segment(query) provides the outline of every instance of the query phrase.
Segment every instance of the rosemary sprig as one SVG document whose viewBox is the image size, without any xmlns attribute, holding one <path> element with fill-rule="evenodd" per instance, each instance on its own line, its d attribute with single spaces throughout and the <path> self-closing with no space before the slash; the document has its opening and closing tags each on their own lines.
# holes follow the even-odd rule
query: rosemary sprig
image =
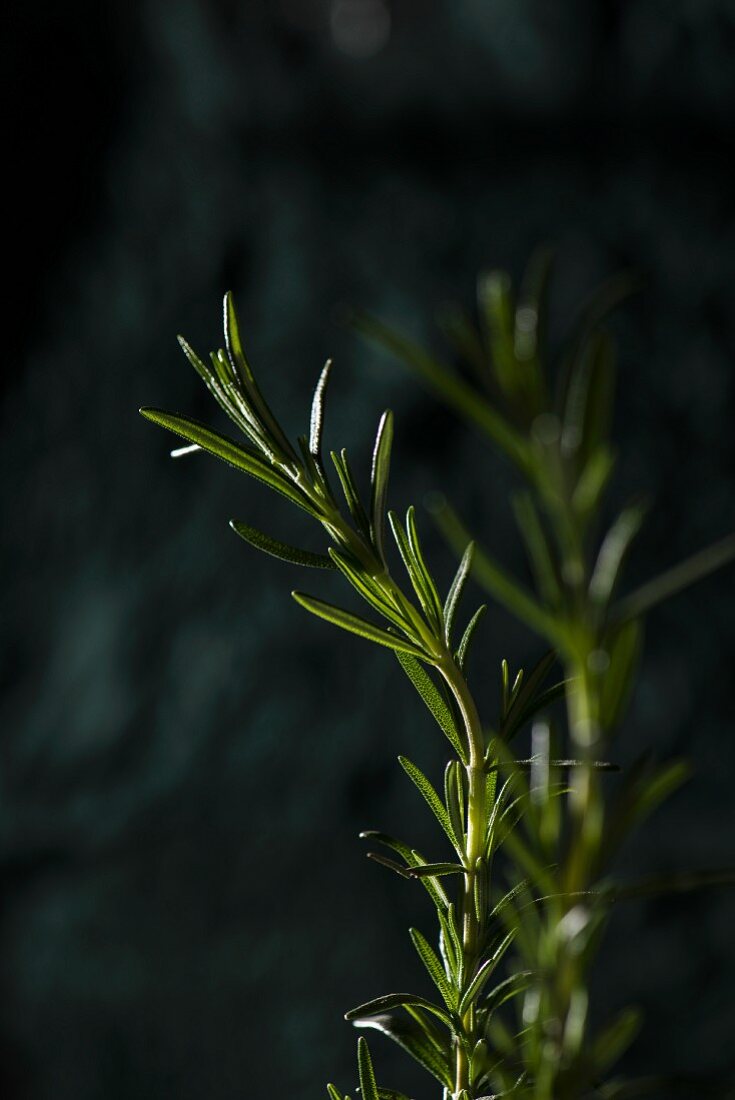
<svg viewBox="0 0 735 1100">
<path fill-rule="evenodd" d="M 542 253 L 532 262 L 517 299 L 507 275 L 491 272 L 478 283 L 479 329 L 456 311 L 445 318 L 444 330 L 478 382 L 472 385 L 419 347 L 374 319 L 356 314 L 355 326 L 403 360 L 430 389 L 482 430 L 517 468 L 524 483 L 512 504 L 534 579 L 534 591 L 526 588 L 478 546 L 447 503 L 435 498 L 433 515 L 461 560 L 444 599 L 424 555 L 413 507 L 401 518 L 387 506 L 394 419 L 388 411 L 380 419 L 373 452 L 369 498 L 363 499 L 345 450 L 328 452 L 334 475 L 324 457 L 322 434 L 331 363 L 325 364 L 315 389 L 307 433 L 292 444 L 266 402 L 244 353 L 232 299 L 224 297 L 225 346 L 204 363 L 182 339 L 184 353 L 246 441 L 239 443 L 185 416 L 143 408 L 142 414 L 185 440 L 174 456 L 205 450 L 259 481 L 313 517 L 326 538 L 319 552 L 288 545 L 238 519 L 231 526 L 251 546 L 293 564 L 339 572 L 367 606 L 368 618 L 298 591 L 292 594 L 301 607 L 339 627 L 391 650 L 452 748 L 441 790 L 413 762 L 401 757 L 401 765 L 450 845 L 451 858 L 429 859 L 405 841 L 374 831 L 362 834 L 374 847 L 370 859 L 425 888 L 437 912 L 437 949 L 416 929 L 409 930 L 413 945 L 437 992 L 433 1000 L 409 993 L 382 994 L 346 1013 L 349 1021 L 389 1037 L 414 1058 L 453 1100 L 476 1100 L 511 1095 L 519 1100 L 579 1100 L 636 1094 L 635 1088 L 608 1074 L 637 1031 L 640 1015 L 631 1008 L 593 1033 L 589 1021 L 588 974 L 613 904 L 629 897 L 733 882 L 732 869 L 651 878 L 636 886 L 615 882 L 614 857 L 630 831 L 687 777 L 682 761 L 657 768 L 645 754 L 608 796 L 603 779 L 616 768 L 607 759 L 634 683 L 642 641 L 641 619 L 657 602 L 735 558 L 735 535 L 621 598 L 617 594 L 626 557 L 645 516 L 643 503 L 634 499 L 600 535 L 605 491 L 615 466 L 610 434 L 614 371 L 613 345 L 599 324 L 629 289 L 629 279 L 612 279 L 585 309 L 557 364 L 551 364 L 544 335 L 550 258 Z M 499 714 L 492 728 L 482 722 L 465 671 L 485 605 L 458 627 L 461 599 L 471 576 L 551 647 L 526 675 L 501 662 Z M 403 1094 L 379 1086 L 364 1037 L 357 1042 L 360 1092 L 368 1100 L 406 1100 Z M 512 738 L 531 723 L 531 754 L 517 759 L 511 748 Z M 566 702 L 568 746 L 547 713 L 562 698 Z M 561 681 L 546 686 L 556 659 L 564 666 Z M 350 1100 L 330 1083 L 330 1100 Z M 497 873 L 496 855 L 504 850 L 505 873 Z M 660 1078 L 648 1077 L 644 1088 L 653 1094 Z"/>
<path fill-rule="evenodd" d="M 403 521 L 387 507 L 393 424 L 390 411 L 381 416 L 373 451 L 369 502 L 363 502 L 345 450 L 330 453 L 342 497 L 334 491 L 322 454 L 322 431 L 331 364 L 322 370 L 313 396 L 309 433 L 292 446 L 264 399 L 242 348 L 233 302 L 229 293 L 224 300 L 225 348 L 211 354 L 208 367 L 182 338 L 180 342 L 186 355 L 225 412 L 248 440 L 238 443 L 187 417 L 149 408 L 141 409 L 142 416 L 180 436 L 188 445 L 173 452 L 177 456 L 203 449 L 268 486 L 315 519 L 328 539 L 325 554 L 281 543 L 240 520 L 231 520 L 234 531 L 255 548 L 294 564 L 338 571 L 369 608 L 378 622 L 301 592 L 291 593 L 298 604 L 318 617 L 395 652 L 408 677 L 457 755 L 448 763 L 443 799 L 417 765 L 401 758 L 402 765 L 441 826 L 453 850 L 452 861 L 428 861 L 410 845 L 381 834 L 366 834 L 392 851 L 397 860 L 371 851 L 371 857 L 404 876 L 418 880 L 435 903 L 439 928 L 438 955 L 419 930 L 411 930 L 412 941 L 440 996 L 436 1003 L 408 994 L 388 994 L 347 1014 L 357 1025 L 376 1027 L 412 1054 L 454 1097 L 473 1097 L 486 1084 L 489 1062 L 503 1058 L 502 1052 L 487 1048 L 486 1023 L 489 1012 L 522 990 L 526 978 L 514 974 L 494 985 L 491 980 L 514 939 L 489 904 L 492 823 L 499 817 L 495 782 L 498 760 L 487 738 L 463 669 L 484 608 L 478 608 L 463 631 L 457 629 L 461 599 L 471 570 L 473 547 L 469 542 L 444 601 L 426 561 L 413 508 L 409 508 Z M 362 1038 L 358 1056 L 363 1096 L 400 1095 L 376 1089 L 369 1053 Z M 534 691 L 527 692 L 514 729 L 547 701 L 538 675 Z M 400 581 L 391 568 L 389 531 L 406 577 Z M 443 884 L 456 875 L 460 884 L 453 902 Z M 329 1087 L 332 1098 L 341 1096 L 334 1086 Z"/>
<path fill-rule="evenodd" d="M 646 513 L 641 501 L 630 501 L 601 536 L 604 497 L 615 463 L 610 436 L 614 383 L 614 345 L 599 325 L 632 285 L 624 277 L 612 280 L 590 301 L 557 363 L 552 363 L 543 339 L 550 258 L 543 252 L 533 261 L 517 301 L 508 276 L 495 271 L 478 283 L 479 331 L 454 310 L 444 328 L 458 357 L 465 360 L 479 382 L 472 386 L 429 353 L 374 318 L 355 313 L 354 327 L 398 358 L 441 400 L 482 430 L 519 472 L 525 485 L 515 499 L 515 515 L 537 589 L 529 592 L 479 547 L 474 554 L 474 577 L 490 594 L 555 648 L 564 666 L 571 764 L 564 789 L 553 781 L 556 733 L 546 721 L 536 722 L 533 735 L 534 756 L 528 785 L 505 749 L 508 737 L 494 743 L 494 751 L 512 782 L 509 790 L 521 790 L 522 828 L 503 834 L 501 813 L 497 823 L 513 863 L 513 886 L 501 911 L 515 936 L 521 962 L 534 976 L 519 1003 L 518 1031 L 511 1033 L 499 1020 L 491 1020 L 487 1036 L 505 1056 L 489 1074 L 498 1093 L 536 1100 L 593 1096 L 605 1075 L 637 1033 L 639 1014 L 629 1009 L 593 1035 L 589 1022 L 588 973 L 613 901 L 631 894 L 611 880 L 612 859 L 628 833 L 688 776 L 686 764 L 678 761 L 656 768 L 646 756 L 630 771 L 612 800 L 605 795 L 598 760 L 605 757 L 623 717 L 636 675 L 641 644 L 641 618 L 659 602 L 735 559 L 734 534 L 619 599 L 617 593 L 623 565 Z M 445 500 L 434 498 L 433 510 L 437 524 L 460 555 L 471 535 Z M 732 870 L 671 877 L 668 886 L 732 882 Z M 502 693 L 508 699 L 508 675 L 504 671 Z M 514 707 L 505 705 L 505 724 Z M 657 877 L 657 891 L 667 884 Z"/>
</svg>

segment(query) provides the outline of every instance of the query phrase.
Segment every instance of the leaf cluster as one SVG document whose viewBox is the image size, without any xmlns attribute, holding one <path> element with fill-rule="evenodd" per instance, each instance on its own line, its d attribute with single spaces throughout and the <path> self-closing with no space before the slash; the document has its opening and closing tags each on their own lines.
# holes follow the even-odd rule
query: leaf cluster
<svg viewBox="0 0 735 1100">
<path fill-rule="evenodd" d="M 398 662 L 452 750 L 439 785 L 403 755 L 398 762 L 438 824 L 446 851 L 428 859 L 410 843 L 371 829 L 360 835 L 371 842 L 370 859 L 425 889 L 437 916 L 437 948 L 417 927 L 408 930 L 415 953 L 433 988 L 432 996 L 393 992 L 375 997 L 345 1015 L 358 1027 L 377 1030 L 405 1050 L 455 1100 L 483 1100 L 511 1094 L 521 1100 L 574 1100 L 635 1095 L 630 1084 L 607 1078 L 639 1027 L 639 1014 L 631 1008 L 593 1032 L 589 1022 L 589 971 L 614 902 L 671 886 L 656 876 L 639 885 L 616 883 L 612 870 L 618 850 L 634 830 L 687 776 L 683 762 L 659 766 L 644 754 L 608 796 L 602 781 L 615 767 L 604 759 L 634 686 L 642 640 L 641 617 L 658 602 L 735 557 L 735 535 L 622 597 L 618 596 L 624 564 L 646 511 L 636 499 L 605 523 L 604 500 L 616 460 L 611 435 L 615 368 L 612 340 L 599 326 L 630 288 L 630 279 L 611 280 L 587 305 L 559 356 L 552 359 L 546 337 L 550 256 L 539 252 L 516 295 L 508 276 L 494 271 L 478 281 L 478 325 L 454 309 L 441 322 L 460 368 L 455 370 L 372 317 L 354 315 L 355 326 L 401 359 L 435 394 L 485 432 L 522 475 L 512 506 L 534 581 L 531 590 L 480 549 L 447 503 L 436 503 L 433 515 L 460 559 L 449 589 L 443 594 L 425 556 L 413 506 L 402 517 L 387 506 L 394 425 L 390 411 L 379 419 L 366 493 L 362 492 L 345 449 L 325 452 L 323 434 L 332 363 L 326 362 L 314 391 L 307 432 L 292 442 L 268 405 L 244 351 L 232 297 L 224 299 L 224 346 L 205 361 L 180 337 L 183 352 L 242 438 L 235 440 L 187 416 L 146 408 L 142 415 L 186 441 L 174 457 L 206 451 L 269 488 L 315 520 L 323 543 L 314 549 L 290 545 L 235 518 L 230 526 L 251 547 L 291 564 L 338 573 L 366 606 L 369 618 L 296 590 L 295 601 L 319 618 L 394 652 Z M 497 721 L 483 726 L 468 682 L 468 665 L 487 606 L 483 603 L 459 626 L 461 602 L 471 577 L 551 646 L 527 674 L 501 662 Z M 407 1100 L 402 1093 L 378 1086 L 368 1045 L 361 1035 L 358 1045 L 359 1092 L 367 1100 Z M 674 888 L 685 889 L 733 880 L 731 870 L 677 876 Z M 511 743 L 531 726 L 531 754 L 519 759 Z M 567 737 L 549 717 L 560 700 L 567 705 Z M 330 1100 L 350 1100 L 329 1084 Z M 563 677 L 549 682 L 557 660 Z"/>
</svg>

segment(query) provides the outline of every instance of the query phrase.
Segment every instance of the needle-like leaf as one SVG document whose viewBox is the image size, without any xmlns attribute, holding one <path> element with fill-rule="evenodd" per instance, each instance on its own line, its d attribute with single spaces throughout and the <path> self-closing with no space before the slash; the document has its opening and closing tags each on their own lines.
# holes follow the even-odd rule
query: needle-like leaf
<svg viewBox="0 0 735 1100">
<path fill-rule="evenodd" d="M 442 965 L 436 954 L 420 931 L 412 927 L 409 932 L 416 951 L 450 1012 L 455 1010 L 457 1006 L 457 996 L 449 981 Z"/>
<path fill-rule="evenodd" d="M 537 588 L 547 606 L 557 606 L 561 596 L 560 585 L 550 545 L 530 493 L 523 492 L 513 496 L 513 505 L 517 524 L 524 539 L 529 560 Z"/>
<path fill-rule="evenodd" d="M 452 760 L 445 766 L 444 783 L 445 802 L 454 834 L 459 838 L 464 837 L 464 792 L 462 778 L 462 769 L 458 760 Z"/>
<path fill-rule="evenodd" d="M 369 1048 L 365 1038 L 361 1036 L 358 1041 L 358 1067 L 361 1096 L 362 1100 L 380 1100 Z"/>
<path fill-rule="evenodd" d="M 243 388 L 261 420 L 286 455 L 295 459 L 293 449 L 276 418 L 271 411 L 260 391 L 243 349 L 232 293 L 228 292 L 224 295 L 223 308 L 224 331 L 228 358 Z"/>
<path fill-rule="evenodd" d="M 151 408 L 141 408 L 140 412 L 146 419 L 169 430 L 249 475 L 269 486 L 311 515 L 316 515 L 313 508 L 298 488 L 266 462 L 260 456 L 191 418 Z"/>
<path fill-rule="evenodd" d="M 655 606 L 735 560 L 735 534 L 731 534 L 714 544 L 673 567 L 620 600 L 613 610 L 613 618 L 619 622 L 638 617 L 645 614 Z"/>
<path fill-rule="evenodd" d="M 427 617 L 432 624 L 437 634 L 441 634 L 443 623 L 443 614 L 442 605 L 436 585 L 426 563 L 422 550 L 417 528 L 415 510 L 414 506 L 410 506 L 407 511 L 406 520 L 406 531 L 412 556 L 416 569 L 420 576 L 424 595 L 422 602 Z"/>
<path fill-rule="evenodd" d="M 350 316 L 354 327 L 364 335 L 384 347 L 411 369 L 430 390 L 483 430 L 518 467 L 527 472 L 530 468 L 529 452 L 524 439 L 488 402 L 479 396 L 474 388 L 468 385 L 411 341 L 375 319 L 363 313 L 355 312 Z"/>
<path fill-rule="evenodd" d="M 513 579 L 481 549 L 475 547 L 472 571 L 476 580 L 510 611 L 539 633 L 550 639 L 557 639 L 560 633 L 560 623 L 547 613 L 519 583 Z M 470 539 L 468 532 L 457 516 L 442 498 L 432 499 L 431 512 L 450 545 L 458 552 L 464 552 Z"/>
<path fill-rule="evenodd" d="M 430 863 L 407 871 L 408 878 L 420 878 L 428 876 L 439 877 L 455 874 L 461 874 L 465 873 L 465 869 L 461 864 L 446 862 Z"/>
<path fill-rule="evenodd" d="M 463 674 L 466 674 L 466 668 L 471 644 L 478 626 L 487 610 L 487 604 L 482 604 L 473 615 L 465 630 L 456 652 L 456 660 Z"/>
<path fill-rule="evenodd" d="M 258 549 L 270 555 L 290 563 L 308 567 L 331 570 L 335 568 L 334 563 L 329 556 L 304 550 L 279 541 L 261 532 L 242 521 L 230 520 L 230 526 L 240 537 Z"/>
<path fill-rule="evenodd" d="M 421 650 L 406 640 L 379 628 L 358 616 L 313 597 L 294 591 L 291 596 L 302 606 L 313 614 L 346 630 L 398 652 L 404 652 L 417 657 L 424 657 Z"/>
<path fill-rule="evenodd" d="M 353 564 L 346 555 L 330 547 L 329 552 L 330 559 L 367 603 L 385 617 L 404 634 L 418 645 L 419 640 L 414 631 L 413 625 L 406 618 L 386 597 L 385 592 L 365 570 L 360 568 L 358 563 Z"/>
<path fill-rule="evenodd" d="M 406 1017 L 388 1013 L 383 1013 L 375 1016 L 352 1020 L 354 1026 L 361 1028 L 373 1028 L 389 1038 L 404 1050 L 439 1081 L 445 1087 L 451 1086 L 451 1075 L 449 1067 L 449 1050 L 447 1042 L 437 1042 L 432 1030 L 431 1038 L 413 1015 Z M 401 1005 L 405 1010 L 410 1006 Z M 422 1010 L 414 1008 L 414 1013 Z"/>
<path fill-rule="evenodd" d="M 496 969 L 514 938 L 515 934 L 512 930 L 503 939 L 490 958 L 483 962 L 462 995 L 458 1009 L 459 1015 L 463 1016 L 480 995 L 485 985 Z"/>
<path fill-rule="evenodd" d="M 604 607 L 608 604 L 619 576 L 621 566 L 633 540 L 640 529 L 645 515 L 645 508 L 641 505 L 632 505 L 621 512 L 607 533 L 600 549 L 590 583 L 589 592 L 591 601 L 598 607 Z"/>
<path fill-rule="evenodd" d="M 435 633 L 440 637 L 442 630 L 442 612 L 433 581 L 429 578 L 428 585 L 422 566 L 416 558 L 408 535 L 394 511 L 390 510 L 387 514 L 396 545 L 399 551 L 411 584 L 427 619 Z"/>
<path fill-rule="evenodd" d="M 455 834 L 447 810 L 432 784 L 419 768 L 404 756 L 398 756 L 399 762 L 415 785 L 425 800 L 444 830 L 452 845 L 459 852 L 463 851 L 460 840 Z"/>
<path fill-rule="evenodd" d="M 361 500 L 355 479 L 348 460 L 347 451 L 343 448 L 340 453 L 330 452 L 331 457 L 340 481 L 348 508 L 362 535 L 370 542 L 371 536 L 370 522 Z"/>
<path fill-rule="evenodd" d="M 454 1023 L 449 1013 L 443 1008 L 434 1004 L 423 997 L 410 994 L 387 994 L 360 1005 L 345 1014 L 345 1019 L 350 1022 L 378 1015 L 402 1007 L 415 1006 L 430 1013 L 440 1020 L 450 1031 L 454 1031 Z"/>
<path fill-rule="evenodd" d="M 374 546 L 379 556 L 385 561 L 384 541 L 387 493 L 393 433 L 393 419 L 391 411 L 385 411 L 382 416 L 378 428 L 373 453 L 371 476 L 371 529 Z"/>
<path fill-rule="evenodd" d="M 389 835 L 376 830 L 366 830 L 360 833 L 361 838 L 373 840 L 377 843 L 381 843 L 403 858 L 408 869 L 414 869 L 428 865 L 428 861 L 417 850 Z M 432 900 L 437 911 L 447 912 L 450 908 L 450 901 L 443 887 L 437 877 L 423 876 L 419 880 Z M 371 858 L 375 859 L 374 853 Z"/>
<path fill-rule="evenodd" d="M 465 585 L 471 569 L 475 546 L 474 542 L 470 541 L 466 547 L 459 565 L 451 584 L 443 610 L 445 626 L 445 640 L 448 646 L 451 645 L 451 634 L 455 616 Z"/>
<path fill-rule="evenodd" d="M 321 458 L 321 444 L 323 425 L 324 403 L 332 365 L 332 360 L 328 358 L 320 375 L 313 397 L 311 409 L 310 423 L 309 450 L 316 460 Z"/>
<path fill-rule="evenodd" d="M 467 760 L 467 750 L 462 740 L 461 734 L 450 709 L 428 673 L 420 662 L 416 658 L 398 651 L 397 657 L 404 671 L 413 684 L 439 726 L 455 749 L 465 764 Z"/>
</svg>

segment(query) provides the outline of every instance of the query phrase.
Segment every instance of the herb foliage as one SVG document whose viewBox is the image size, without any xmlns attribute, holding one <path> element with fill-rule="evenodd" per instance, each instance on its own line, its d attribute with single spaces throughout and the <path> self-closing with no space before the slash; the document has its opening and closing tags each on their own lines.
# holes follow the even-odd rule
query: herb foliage
<svg viewBox="0 0 735 1100">
<path fill-rule="evenodd" d="M 414 507 L 402 517 L 387 507 L 394 417 L 386 411 L 379 421 L 372 457 L 369 498 L 363 500 L 346 451 L 324 453 L 322 435 L 331 364 L 328 360 L 315 386 L 308 433 L 290 442 L 262 394 L 243 348 L 232 297 L 224 299 L 225 346 L 203 361 L 181 337 L 184 354 L 245 440 L 235 441 L 188 417 L 145 407 L 141 414 L 185 440 L 174 456 L 205 450 L 264 484 L 310 515 L 323 531 L 324 553 L 288 545 L 236 518 L 230 525 L 251 546 L 290 563 L 337 572 L 365 603 L 365 617 L 301 592 L 291 593 L 300 607 L 342 629 L 391 650 L 446 739 L 451 754 L 439 792 L 414 762 L 399 756 L 400 764 L 452 848 L 450 860 L 428 859 L 409 842 L 368 831 L 369 857 L 427 890 L 437 912 L 436 947 L 415 927 L 409 931 L 413 946 L 436 991 L 432 1000 L 409 993 L 387 993 L 351 1009 L 345 1017 L 360 1028 L 378 1030 L 408 1053 L 452 1100 L 482 1100 L 511 1095 L 519 1100 L 573 1100 L 671 1094 L 672 1082 L 651 1077 L 637 1084 L 613 1076 L 614 1065 L 637 1034 L 640 1014 L 629 1008 L 594 1032 L 589 1023 L 589 972 L 613 905 L 628 897 L 731 882 L 729 868 L 622 885 L 613 878 L 614 859 L 623 841 L 688 775 L 684 761 L 657 766 L 645 754 L 608 796 L 604 783 L 608 755 L 635 680 L 642 641 L 642 617 L 659 602 L 735 557 L 735 535 L 624 596 L 618 594 L 623 565 L 646 513 L 635 499 L 601 533 L 604 499 L 616 462 L 610 434 L 614 385 L 614 348 L 601 323 L 629 288 L 624 279 L 610 280 L 585 310 L 558 363 L 551 363 L 545 335 L 550 258 L 542 252 L 532 261 L 517 297 L 506 274 L 493 272 L 478 280 L 478 328 L 458 310 L 444 318 L 443 331 L 475 381 L 471 382 L 386 325 L 361 313 L 352 318 L 357 329 L 389 350 L 445 403 L 480 429 L 518 470 L 521 486 L 511 503 L 535 583 L 532 592 L 478 547 L 448 503 L 434 504 L 434 518 L 458 554 L 458 569 L 447 592 L 442 593 L 424 554 Z M 547 651 L 528 673 L 500 664 L 500 710 L 493 723 L 481 720 L 466 668 L 486 606 L 463 611 L 470 577 L 544 640 Z M 401 1093 L 377 1085 L 370 1052 L 363 1036 L 358 1043 L 359 1090 L 364 1100 L 407 1100 Z M 513 752 L 512 739 L 531 725 L 532 755 L 520 760 Z M 559 698 L 567 704 L 566 732 L 554 727 L 546 714 Z M 330 1100 L 350 1100 L 330 1083 Z"/>
</svg>

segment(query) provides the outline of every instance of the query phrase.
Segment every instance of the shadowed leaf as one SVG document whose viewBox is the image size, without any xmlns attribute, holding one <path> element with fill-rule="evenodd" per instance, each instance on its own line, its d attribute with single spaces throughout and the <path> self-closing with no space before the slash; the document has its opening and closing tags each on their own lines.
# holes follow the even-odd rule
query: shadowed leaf
<svg viewBox="0 0 735 1100">
<path fill-rule="evenodd" d="M 290 563 L 320 569 L 335 569 L 334 564 L 329 556 L 311 552 L 283 543 L 261 532 L 242 521 L 230 520 L 230 526 L 239 536 L 256 548 L 270 555 Z"/>
</svg>

